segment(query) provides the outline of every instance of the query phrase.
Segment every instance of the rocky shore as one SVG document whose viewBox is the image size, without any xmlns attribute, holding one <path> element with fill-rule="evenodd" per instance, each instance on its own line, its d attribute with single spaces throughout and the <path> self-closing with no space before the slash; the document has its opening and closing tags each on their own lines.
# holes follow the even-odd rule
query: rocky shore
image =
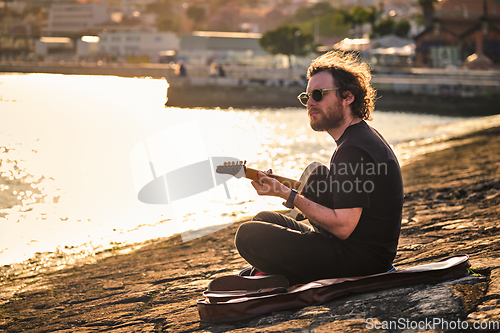
<svg viewBox="0 0 500 333">
<path fill-rule="evenodd" d="M 184 243 L 179 236 L 101 253 L 97 258 L 61 270 L 45 270 L 33 264 L 32 270 L 2 275 L 0 282 L 0 330 L 7 332 L 278 332 L 289 331 L 340 332 L 356 331 L 398 323 L 387 331 L 458 331 L 454 328 L 487 328 L 495 332 L 494 322 L 500 321 L 500 181 L 500 128 L 493 128 L 458 138 L 452 148 L 430 153 L 403 167 L 405 194 L 403 228 L 395 264 L 398 269 L 436 261 L 457 254 L 469 254 L 474 274 L 462 278 L 429 285 L 420 284 L 343 297 L 321 305 L 274 313 L 249 320 L 224 324 L 200 323 L 196 303 L 211 280 L 219 276 L 235 273 L 245 266 L 234 247 L 233 238 L 240 222 L 212 234 Z M 438 321 L 449 326 L 417 326 L 413 325 Z"/>
</svg>

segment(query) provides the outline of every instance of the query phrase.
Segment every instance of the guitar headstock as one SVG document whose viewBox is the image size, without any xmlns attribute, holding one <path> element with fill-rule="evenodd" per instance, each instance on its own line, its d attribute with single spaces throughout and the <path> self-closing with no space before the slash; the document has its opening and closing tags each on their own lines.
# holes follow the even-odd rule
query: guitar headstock
<svg viewBox="0 0 500 333">
<path fill-rule="evenodd" d="M 216 172 L 220 174 L 229 174 L 237 178 L 240 178 L 245 177 L 246 173 L 246 161 L 241 161 L 237 162 L 231 161 L 233 162 L 224 162 L 224 164 L 216 167 Z"/>
</svg>

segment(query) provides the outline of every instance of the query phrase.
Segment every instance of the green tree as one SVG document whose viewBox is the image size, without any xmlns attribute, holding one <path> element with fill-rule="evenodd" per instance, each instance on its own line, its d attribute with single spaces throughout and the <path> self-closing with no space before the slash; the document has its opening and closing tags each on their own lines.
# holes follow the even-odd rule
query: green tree
<svg viewBox="0 0 500 333">
<path fill-rule="evenodd" d="M 194 6 L 189 6 L 186 12 L 186 15 L 197 24 L 198 24 L 205 20 L 206 16 L 205 8 L 200 6 L 192 5 Z"/>
<path fill-rule="evenodd" d="M 357 5 L 352 7 L 350 11 L 348 13 L 348 19 L 351 24 L 352 24 L 352 28 L 356 30 L 364 24 L 367 23 L 372 23 L 375 19 L 376 12 L 374 12 L 374 8 L 367 8 Z M 372 28 L 373 30 L 373 25 Z"/>
<path fill-rule="evenodd" d="M 374 34 L 376 36 L 382 36 L 386 35 L 391 34 L 394 32 L 396 23 L 395 24 L 395 20 L 390 17 L 380 21 L 375 27 Z"/>
<path fill-rule="evenodd" d="M 155 23 L 156 28 L 160 31 L 178 31 L 179 29 L 179 22 L 178 18 L 164 17 L 162 17 L 158 16 Z"/>
<path fill-rule="evenodd" d="M 378 9 L 374 6 L 370 6 L 368 10 L 369 12 L 368 18 L 368 22 L 370 23 L 372 31 L 373 31 L 377 22 L 380 18 L 384 11 L 384 9 L 382 8 Z"/>
<path fill-rule="evenodd" d="M 157 16 L 155 24 L 156 28 L 160 31 L 179 31 L 179 18 L 173 14 L 173 6 L 171 0 L 159 0 L 146 6 L 146 13 L 155 13 Z"/>
<path fill-rule="evenodd" d="M 411 26 L 408 20 L 403 19 L 399 21 L 398 21 L 395 26 L 395 34 L 398 36 L 405 38 L 407 38 L 410 30 L 411 28 Z"/>
<path fill-rule="evenodd" d="M 357 5 L 352 7 L 349 13 L 350 14 L 351 22 L 355 25 L 362 25 L 362 24 L 370 22 L 371 10 Z"/>
<path fill-rule="evenodd" d="M 328 2 L 323 0 L 323 2 L 319 2 L 309 7 L 303 7 L 298 9 L 295 15 L 295 21 L 301 23 L 299 22 L 304 22 L 312 20 L 316 17 L 331 14 L 337 10 Z"/>
<path fill-rule="evenodd" d="M 306 54 L 313 41 L 313 36 L 300 30 L 300 28 L 296 26 L 286 25 L 282 25 L 273 30 L 266 31 L 260 40 L 260 45 L 268 52 L 272 54 L 282 54 L 290 56 L 294 54 L 302 55 Z"/>
<path fill-rule="evenodd" d="M 312 20 L 305 22 L 300 25 L 301 30 L 309 33 L 313 34 L 316 24 L 319 24 L 319 32 L 321 36 L 326 37 L 336 37 L 343 38 L 349 34 L 349 30 L 350 24 L 346 21 L 345 16 L 342 11 L 335 11 L 335 12 L 320 17 L 318 22 Z"/>
</svg>

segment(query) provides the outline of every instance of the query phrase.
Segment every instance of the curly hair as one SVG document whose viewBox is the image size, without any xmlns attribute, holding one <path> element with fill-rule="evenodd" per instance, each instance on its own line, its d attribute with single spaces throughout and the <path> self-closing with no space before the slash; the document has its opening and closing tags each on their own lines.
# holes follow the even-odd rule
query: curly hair
<svg viewBox="0 0 500 333">
<path fill-rule="evenodd" d="M 371 113 L 373 112 L 376 98 L 376 90 L 370 85 L 371 75 L 371 71 L 369 66 L 360 60 L 359 56 L 355 54 L 339 51 L 331 51 L 313 60 L 307 71 L 307 80 L 311 79 L 311 77 L 320 72 L 326 71 L 331 74 L 338 89 L 337 94 L 342 98 L 346 98 L 346 92 L 348 91 L 354 96 L 354 100 L 351 104 L 351 108 L 353 115 L 365 120 L 372 120 Z"/>
</svg>

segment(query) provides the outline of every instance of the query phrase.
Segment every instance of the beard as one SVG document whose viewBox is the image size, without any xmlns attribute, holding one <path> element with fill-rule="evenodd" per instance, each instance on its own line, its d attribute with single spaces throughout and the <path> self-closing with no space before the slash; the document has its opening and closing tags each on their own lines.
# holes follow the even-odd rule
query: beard
<svg viewBox="0 0 500 333">
<path fill-rule="evenodd" d="M 328 106 L 325 112 L 318 108 L 313 108 L 312 110 L 319 112 L 315 117 L 310 117 L 310 124 L 311 128 L 315 131 L 325 131 L 336 128 L 340 127 L 345 121 L 345 117 L 342 111 L 342 106 L 341 102 L 337 103 L 338 104 Z"/>
</svg>

